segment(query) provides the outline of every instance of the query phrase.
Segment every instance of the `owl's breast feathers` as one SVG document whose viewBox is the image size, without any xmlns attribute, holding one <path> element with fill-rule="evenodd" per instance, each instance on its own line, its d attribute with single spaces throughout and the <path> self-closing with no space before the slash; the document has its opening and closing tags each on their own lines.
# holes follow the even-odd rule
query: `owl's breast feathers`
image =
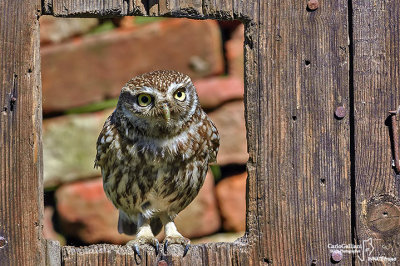
<svg viewBox="0 0 400 266">
<path fill-rule="evenodd" d="M 140 134 L 136 134 L 134 129 L 124 122 L 116 121 L 115 112 L 108 117 L 98 138 L 97 143 L 97 152 L 95 162 L 95 167 L 99 166 L 103 169 L 111 166 L 111 164 L 115 165 L 115 161 L 126 161 L 128 154 L 129 160 L 135 160 L 137 156 L 148 161 L 185 161 L 197 156 L 201 157 L 209 163 L 215 163 L 219 147 L 219 134 L 214 124 L 200 108 L 195 114 L 193 119 L 177 134 L 173 136 L 167 136 L 158 138 L 145 136 Z"/>
<path fill-rule="evenodd" d="M 104 187 L 106 193 L 116 207 L 127 213 L 141 212 L 146 213 L 142 205 L 150 200 L 152 208 L 149 215 L 154 211 L 166 208 L 176 214 L 188 205 L 195 197 L 203 184 L 209 163 L 214 162 L 218 153 L 219 139 L 217 130 L 205 113 L 200 108 L 192 120 L 179 133 L 175 135 L 156 138 L 142 135 L 135 131 L 133 127 L 115 120 L 114 112 L 106 121 L 97 142 L 97 155 L 95 161 L 95 167 L 100 166 L 102 171 Z"/>
</svg>

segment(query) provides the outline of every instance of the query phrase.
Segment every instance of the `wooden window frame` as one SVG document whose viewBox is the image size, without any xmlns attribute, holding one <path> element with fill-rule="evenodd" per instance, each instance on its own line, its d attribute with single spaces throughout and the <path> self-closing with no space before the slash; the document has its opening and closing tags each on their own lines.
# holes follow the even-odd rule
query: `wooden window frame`
<svg viewBox="0 0 400 266">
<path fill-rule="evenodd" d="M 96 265 L 131 265 L 135 260 L 132 250 L 114 245 L 96 245 L 85 247 L 61 247 L 55 242 L 43 239 L 42 125 L 39 38 L 39 16 L 46 15 L 65 17 L 110 17 L 127 15 L 181 17 L 200 19 L 241 20 L 245 26 L 245 112 L 249 158 L 248 165 L 246 234 L 234 243 L 211 243 L 193 246 L 184 259 L 180 247 L 173 247 L 168 255 L 155 256 L 154 249 L 143 249 L 143 264 L 155 265 L 161 259 L 176 265 L 328 265 L 332 260 L 328 244 L 357 243 L 372 236 L 382 246 L 374 245 L 377 250 L 399 257 L 399 226 L 387 236 L 385 227 L 385 217 L 379 229 L 369 215 L 390 203 L 398 209 L 400 186 L 392 169 L 386 165 L 391 158 L 389 133 L 382 122 L 387 116 L 387 111 L 397 109 L 400 83 L 396 51 L 399 33 L 400 2 L 394 1 L 380 1 L 378 5 L 358 0 L 321 1 L 318 10 L 308 10 L 305 1 L 275 0 L 90 0 L 86 1 L 72 0 L 0 0 L 0 105 L 0 175 L 0 265 Z M 357 263 L 357 258 L 343 254 L 342 265 Z M 334 115 L 339 106 L 349 111 L 340 119 Z"/>
</svg>

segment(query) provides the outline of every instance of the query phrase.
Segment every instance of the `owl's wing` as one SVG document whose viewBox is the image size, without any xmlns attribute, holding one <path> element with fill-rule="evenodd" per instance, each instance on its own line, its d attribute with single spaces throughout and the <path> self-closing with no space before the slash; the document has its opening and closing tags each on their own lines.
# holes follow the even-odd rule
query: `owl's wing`
<svg viewBox="0 0 400 266">
<path fill-rule="evenodd" d="M 209 148 L 209 154 L 210 156 L 209 163 L 216 163 L 217 156 L 219 148 L 219 140 L 220 140 L 218 131 L 213 122 L 208 118 L 209 123 L 210 121 L 211 130 L 212 128 L 212 133 L 210 138 L 211 144 Z"/>
<path fill-rule="evenodd" d="M 96 143 L 97 148 L 97 152 L 96 157 L 94 163 L 94 167 L 96 168 L 100 166 L 101 167 L 102 166 L 102 162 L 108 149 L 111 144 L 111 141 L 107 141 L 109 137 L 114 138 L 113 134 L 110 134 L 110 132 L 114 132 L 116 133 L 117 131 L 114 124 L 112 122 L 114 113 L 109 116 L 105 122 L 101 132 L 97 140 L 97 145 Z"/>
</svg>

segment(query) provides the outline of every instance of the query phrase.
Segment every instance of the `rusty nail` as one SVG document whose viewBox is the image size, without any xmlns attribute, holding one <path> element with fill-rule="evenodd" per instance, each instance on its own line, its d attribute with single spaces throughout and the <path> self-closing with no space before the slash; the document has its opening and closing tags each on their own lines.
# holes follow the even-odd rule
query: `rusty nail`
<svg viewBox="0 0 400 266">
<path fill-rule="evenodd" d="M 344 118 L 346 114 L 346 109 L 344 108 L 346 107 L 341 106 L 337 107 L 337 108 L 335 112 L 335 116 L 340 119 Z"/>
<path fill-rule="evenodd" d="M 334 262 L 339 262 L 343 259 L 343 255 L 341 251 L 339 250 L 335 250 L 331 253 L 331 257 Z"/>
<path fill-rule="evenodd" d="M 308 10 L 313 11 L 317 9 L 318 9 L 319 5 L 319 4 L 318 0 L 310 0 L 307 2 L 307 6 Z"/>
<path fill-rule="evenodd" d="M 157 265 L 160 266 L 168 266 L 167 262 L 164 260 L 160 260 Z"/>
<path fill-rule="evenodd" d="M 6 239 L 2 236 L 0 236 L 0 249 L 5 247 L 5 246 L 7 243 Z"/>
</svg>

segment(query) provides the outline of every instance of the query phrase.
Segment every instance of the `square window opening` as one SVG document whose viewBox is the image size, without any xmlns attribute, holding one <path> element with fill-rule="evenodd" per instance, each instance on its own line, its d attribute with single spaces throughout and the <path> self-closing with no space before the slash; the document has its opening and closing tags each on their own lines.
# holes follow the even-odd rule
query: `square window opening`
<svg viewBox="0 0 400 266">
<path fill-rule="evenodd" d="M 246 219 L 246 164 L 248 160 L 243 98 L 244 91 L 243 72 L 244 61 L 243 56 L 244 26 L 238 21 L 197 20 L 155 17 L 127 17 L 108 19 L 86 18 L 57 18 L 43 15 L 40 20 L 41 32 L 41 58 L 43 105 L 43 138 L 45 205 L 44 232 L 46 239 L 59 240 L 62 245 L 85 245 L 101 243 L 124 244 L 133 237 L 117 233 L 118 211 L 104 193 L 100 170 L 93 168 L 96 151 L 96 141 L 105 120 L 115 109 L 121 89 L 128 80 L 140 74 L 161 69 L 175 70 L 189 75 L 196 88 L 201 105 L 218 129 L 220 136 L 220 146 L 217 163 L 210 166 L 205 182 L 198 195 L 175 219 L 178 230 L 193 243 L 220 242 L 232 242 L 244 234 Z M 158 236 L 159 240 L 163 240 L 163 229 Z"/>
</svg>

